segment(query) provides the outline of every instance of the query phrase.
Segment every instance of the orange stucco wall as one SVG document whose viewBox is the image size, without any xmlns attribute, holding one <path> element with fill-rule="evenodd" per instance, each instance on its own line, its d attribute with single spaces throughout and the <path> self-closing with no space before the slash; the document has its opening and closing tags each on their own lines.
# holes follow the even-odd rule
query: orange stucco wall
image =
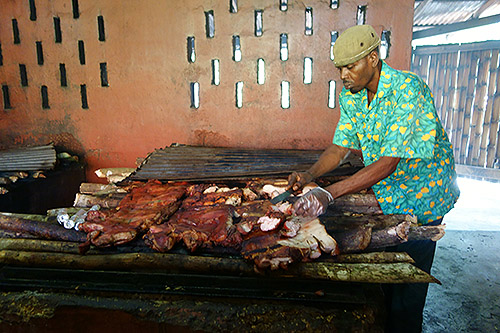
<svg viewBox="0 0 500 333">
<path fill-rule="evenodd" d="M 341 31 L 355 24 L 357 5 L 367 5 L 366 23 L 374 26 L 377 31 L 390 30 L 392 46 L 387 62 L 395 68 L 410 69 L 413 1 L 398 1 L 386 0 L 355 1 L 341 0 L 338 9 L 330 9 L 328 1 L 311 0 L 306 3 L 289 0 L 288 11 L 279 11 L 279 1 L 238 0 L 238 13 L 229 13 L 229 1 L 79 0 L 79 17 L 74 19 L 72 0 L 33 1 L 36 7 L 36 20 L 30 20 L 30 5 L 28 1 L 2 0 L 0 14 L 0 39 L 2 58 L 0 69 L 0 85 L 8 86 L 11 108 L 6 110 L 0 96 L 0 148 L 55 141 L 59 146 L 83 156 L 88 164 L 88 177 L 94 181 L 93 171 L 100 167 L 135 166 L 136 158 L 175 142 L 179 143 L 214 146 L 321 149 L 330 142 L 339 114 L 338 107 L 331 109 L 327 107 L 328 81 L 337 80 L 337 94 L 341 88 L 338 73 L 330 59 L 330 31 Z M 280 83 L 284 79 L 291 84 L 291 108 L 280 108 Z M 313 79 L 311 84 L 302 84 L 303 57 L 313 57 Z M 283 63 L 279 58 L 279 36 L 287 32 L 289 41 L 289 60 Z M 313 36 L 304 36 L 304 6 L 313 7 Z M 205 13 L 213 9 L 215 20 L 215 37 L 210 39 L 205 36 Z M 190 81 L 200 83 L 200 108 L 190 108 Z M 266 81 L 263 86 L 256 83 L 256 60 L 263 57 L 266 64 Z M 263 9 L 263 36 L 254 37 L 254 13 L 255 9 Z M 242 61 L 232 61 L 232 35 L 239 35 L 241 39 Z M 220 59 L 220 86 L 211 85 L 211 59 Z M 238 80 L 244 82 L 243 107 L 239 109 L 235 107 L 235 84 Z M 195 36 L 196 62 L 187 62 L 187 36 Z M 107 63 L 109 87 L 101 87 L 99 63 Z M 62 42 L 55 43 L 53 17 L 60 17 Z M 61 88 L 59 70 L 61 62 L 66 66 L 68 86 Z M 105 41 L 98 41 L 98 15 L 104 18 Z M 26 65 L 28 86 L 21 87 L 19 64 Z M 20 44 L 13 44 L 12 18 L 18 22 Z M 80 87 L 84 83 L 87 89 L 88 109 L 82 109 Z M 42 41 L 44 65 L 37 64 L 36 41 Z M 47 86 L 49 109 L 42 108 L 41 85 Z M 78 46 L 80 39 L 85 44 L 85 64 L 80 64 Z"/>
</svg>

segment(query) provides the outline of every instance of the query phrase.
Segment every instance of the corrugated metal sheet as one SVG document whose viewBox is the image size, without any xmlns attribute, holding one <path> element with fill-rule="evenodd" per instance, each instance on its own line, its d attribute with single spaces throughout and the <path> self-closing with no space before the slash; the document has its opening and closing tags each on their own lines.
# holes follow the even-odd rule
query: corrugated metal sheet
<svg viewBox="0 0 500 333">
<path fill-rule="evenodd" d="M 125 180 L 145 180 L 149 179 L 172 180 L 196 180 L 245 178 L 255 176 L 286 175 L 292 171 L 305 170 L 317 161 L 322 151 L 304 150 L 283 150 L 228 148 L 220 148 L 181 146 L 177 147 L 170 147 L 158 150 L 150 154 L 136 171 Z M 353 173 L 352 167 L 357 168 L 363 167 L 361 161 L 355 158 L 349 159 L 350 164 L 343 168 L 350 168 L 346 174 Z M 342 168 L 338 168 L 338 174 L 342 174 Z"/>
<path fill-rule="evenodd" d="M 430 26 L 443 25 L 466 21 L 472 17 L 472 16 L 487 0 L 454 1 L 447 0 L 443 1 L 433 0 L 426 3 L 420 2 L 416 2 L 416 5 L 420 4 L 424 6 L 423 8 L 419 8 L 414 18 L 414 26 Z"/>
<path fill-rule="evenodd" d="M 53 144 L 43 146 L 31 147 L 0 151 L 0 171 L 33 171 L 54 169 L 56 161 L 56 152 Z"/>
</svg>

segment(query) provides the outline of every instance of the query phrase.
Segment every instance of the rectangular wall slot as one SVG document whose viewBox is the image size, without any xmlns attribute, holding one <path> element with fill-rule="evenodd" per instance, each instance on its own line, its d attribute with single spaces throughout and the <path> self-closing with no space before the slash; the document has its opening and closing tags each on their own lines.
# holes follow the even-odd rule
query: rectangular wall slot
<svg viewBox="0 0 500 333">
<path fill-rule="evenodd" d="M 240 81 L 236 83 L 236 94 L 235 92 L 236 98 L 236 103 L 235 103 L 237 108 L 242 108 L 243 104 L 243 83 L 244 82 Z"/>
<path fill-rule="evenodd" d="M 85 56 L 85 52 L 84 41 L 80 40 L 79 39 L 78 44 L 79 60 L 81 65 L 85 65 L 86 61 Z"/>
<path fill-rule="evenodd" d="M 29 0 L 30 14 L 30 20 L 32 21 L 36 21 L 37 17 L 36 9 L 35 0 Z"/>
<path fill-rule="evenodd" d="M 105 32 L 104 19 L 101 15 L 97 17 L 98 29 L 98 40 L 104 42 L 106 38 L 105 37 Z"/>
<path fill-rule="evenodd" d="M 281 107 L 284 109 L 288 109 L 290 106 L 290 83 L 287 81 L 282 81 L 281 84 Z"/>
<path fill-rule="evenodd" d="M 72 0 L 72 4 L 73 16 L 74 19 L 78 19 L 80 17 L 79 6 L 78 0 Z"/>
<path fill-rule="evenodd" d="M 357 25 L 364 25 L 366 21 L 366 16 L 367 6 L 365 5 L 358 5 L 357 9 L 357 13 L 356 17 Z"/>
<path fill-rule="evenodd" d="M 48 95 L 48 90 L 47 86 L 43 85 L 41 87 L 42 108 L 45 109 L 50 109 Z"/>
<path fill-rule="evenodd" d="M 265 82 L 265 63 L 264 59 L 260 58 L 257 61 L 257 82 L 259 85 L 263 85 Z"/>
<path fill-rule="evenodd" d="M 8 85 L 2 85 L 3 101 L 4 108 L 5 110 L 13 108 L 12 107 L 10 101 L 9 89 Z"/>
<path fill-rule="evenodd" d="M 61 87 L 67 87 L 67 77 L 66 68 L 64 63 L 60 63 L 59 66 L 60 79 L 60 83 Z"/>
<path fill-rule="evenodd" d="M 20 44 L 20 37 L 18 24 L 17 19 L 12 19 L 13 38 L 13 40 L 14 44 Z"/>
<path fill-rule="evenodd" d="M 209 38 L 214 38 L 215 34 L 215 29 L 214 14 L 213 10 L 211 10 L 205 12 L 205 21 L 206 37 Z"/>
<path fill-rule="evenodd" d="M 339 3 L 339 1 L 337 0 L 330 0 L 330 8 L 333 9 L 338 9 Z"/>
<path fill-rule="evenodd" d="M 286 34 L 281 34 L 280 37 L 280 58 L 283 62 L 284 61 L 288 60 L 288 35 Z"/>
<path fill-rule="evenodd" d="M 37 40 L 36 45 L 37 61 L 38 65 L 42 65 L 44 64 L 44 60 L 43 51 L 42 42 Z"/>
<path fill-rule="evenodd" d="M 262 36 L 263 32 L 263 10 L 255 10 L 254 12 L 255 22 L 254 33 L 256 37 L 258 37 Z"/>
<path fill-rule="evenodd" d="M 61 43 L 62 41 L 62 35 L 60 18 L 58 17 L 53 17 L 54 28 L 55 42 L 57 43 Z"/>
<path fill-rule="evenodd" d="M 288 0 L 280 0 L 280 10 L 283 11 L 287 11 L 288 7 Z"/>
<path fill-rule="evenodd" d="M 236 63 L 237 62 L 241 61 L 242 55 L 241 51 L 240 36 L 236 35 L 235 34 L 232 38 L 233 52 L 233 59 Z"/>
<path fill-rule="evenodd" d="M 304 84 L 311 84 L 312 82 L 312 77 L 313 63 L 313 59 L 309 57 L 305 57 L 304 60 L 303 76 L 303 80 Z"/>
<path fill-rule="evenodd" d="M 187 55 L 188 61 L 189 63 L 193 63 L 196 61 L 195 44 L 195 37 L 193 36 L 189 36 L 191 37 L 187 37 Z"/>
<path fill-rule="evenodd" d="M 391 31 L 384 30 L 381 35 L 380 53 L 380 57 L 381 59 L 385 59 L 388 58 L 390 50 L 391 44 L 390 39 L 391 35 Z"/>
<path fill-rule="evenodd" d="M 332 109 L 336 107 L 336 81 L 332 80 L 329 81 L 328 98 L 328 107 Z"/>
<path fill-rule="evenodd" d="M 330 58 L 333 62 L 334 59 L 333 48 L 336 41 L 338 37 L 338 31 L 331 31 L 331 37 L 330 54 Z"/>
<path fill-rule="evenodd" d="M 212 71 L 212 79 L 211 84 L 214 85 L 218 86 L 220 83 L 220 63 L 219 59 L 212 59 L 211 63 Z"/>
<path fill-rule="evenodd" d="M 306 7 L 305 12 L 305 35 L 309 36 L 313 34 L 313 9 L 310 7 Z"/>
<path fill-rule="evenodd" d="M 22 87 L 26 87 L 28 86 L 28 82 L 26 66 L 25 64 L 19 64 L 20 75 L 21 85 Z"/>
<path fill-rule="evenodd" d="M 104 87 L 108 87 L 109 85 L 108 81 L 107 64 L 105 61 L 104 63 L 100 63 L 100 70 L 101 86 Z"/>
<path fill-rule="evenodd" d="M 87 93 L 87 89 L 85 84 L 81 84 L 80 87 L 81 99 L 82 109 L 87 109 L 89 108 L 88 103 Z"/>
<path fill-rule="evenodd" d="M 2 47 L 1 42 L 0 45 L 0 66 L 4 65 L 3 64 L 3 60 Z"/>
<path fill-rule="evenodd" d="M 236 0 L 229 0 L 229 9 L 230 13 L 237 13 L 238 11 L 238 1 Z"/>
<path fill-rule="evenodd" d="M 200 101 L 199 96 L 200 89 L 199 84 L 198 82 L 191 82 L 190 85 L 190 97 L 191 103 L 190 107 L 193 108 L 198 109 Z"/>
</svg>

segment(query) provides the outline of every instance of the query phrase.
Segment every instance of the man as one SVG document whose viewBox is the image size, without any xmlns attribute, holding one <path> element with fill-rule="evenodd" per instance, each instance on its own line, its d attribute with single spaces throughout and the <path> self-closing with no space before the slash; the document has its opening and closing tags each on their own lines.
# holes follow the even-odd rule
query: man
<svg viewBox="0 0 500 333">
<path fill-rule="evenodd" d="M 413 73 L 395 70 L 379 59 L 378 50 L 380 39 L 372 27 L 367 25 L 358 25 L 350 28 L 340 35 L 334 46 L 334 62 L 339 71 L 344 87 L 339 95 L 340 117 L 332 143 L 310 169 L 304 172 L 292 173 L 289 177 L 288 187 L 296 191 L 317 177 L 336 168 L 347 155 L 351 151 L 362 155 L 365 167 L 350 177 L 324 188 L 316 188 L 305 195 L 293 206 L 298 215 L 320 216 L 340 196 L 371 188 L 376 196 L 384 214 L 414 214 L 418 219 L 419 224 L 435 225 L 440 224 L 443 217 L 454 205 L 459 195 L 456 178 L 452 147 L 436 113 L 431 92 L 426 84 Z M 422 315 L 428 284 L 394 285 L 388 296 L 390 300 L 388 331 L 408 332 L 421 331 Z M 404 251 L 414 258 L 417 266 L 430 273 L 435 250 L 435 241 L 409 242 L 390 250 Z"/>
</svg>

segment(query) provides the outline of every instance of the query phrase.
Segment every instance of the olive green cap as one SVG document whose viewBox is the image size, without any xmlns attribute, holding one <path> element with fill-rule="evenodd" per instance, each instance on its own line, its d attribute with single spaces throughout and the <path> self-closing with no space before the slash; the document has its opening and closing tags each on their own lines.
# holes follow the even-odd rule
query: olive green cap
<svg viewBox="0 0 500 333">
<path fill-rule="evenodd" d="M 336 67 L 341 67 L 355 62 L 363 58 L 376 48 L 380 43 L 380 38 L 371 25 L 356 25 L 345 30 L 337 39 L 333 47 L 334 63 Z"/>
</svg>

